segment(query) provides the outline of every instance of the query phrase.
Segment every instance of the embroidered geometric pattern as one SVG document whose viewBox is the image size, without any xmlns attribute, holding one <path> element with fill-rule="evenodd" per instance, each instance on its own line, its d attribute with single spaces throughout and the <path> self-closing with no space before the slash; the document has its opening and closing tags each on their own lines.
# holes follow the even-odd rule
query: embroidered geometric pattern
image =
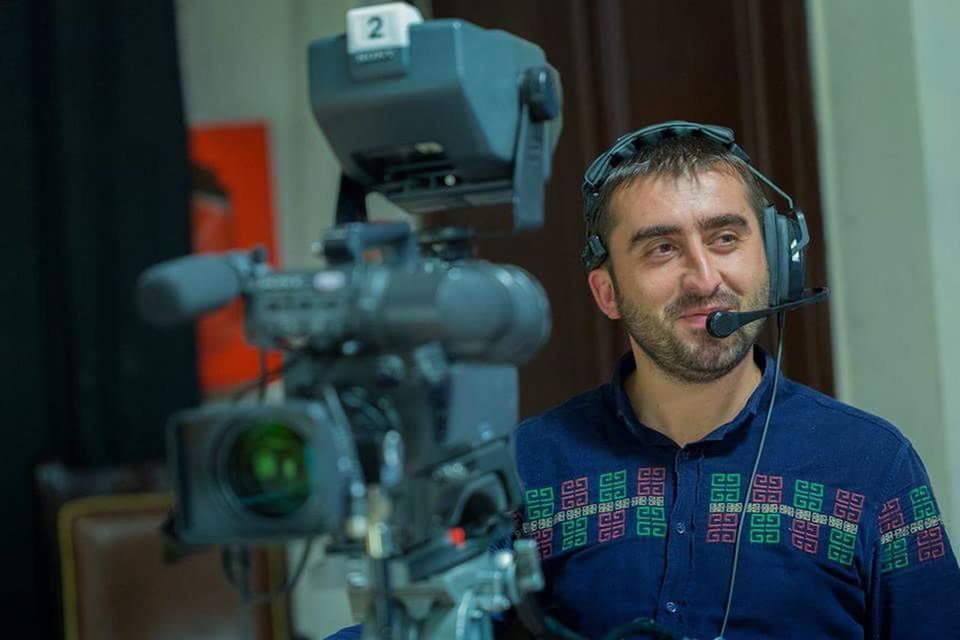
<svg viewBox="0 0 960 640">
<path fill-rule="evenodd" d="M 747 519 L 749 543 L 771 545 L 782 543 L 786 534 L 793 547 L 810 554 L 820 554 L 821 533 L 825 534 L 826 558 L 848 567 L 854 562 L 860 524 L 866 505 L 865 495 L 843 489 L 827 489 L 824 484 L 802 479 L 792 479 L 792 492 L 782 476 L 756 474 L 748 504 L 741 504 L 743 477 L 736 473 L 711 473 L 706 532 L 707 543 L 734 544 L 741 516 Z M 666 471 L 665 467 L 639 467 L 636 474 L 636 495 L 628 496 L 628 469 L 621 469 L 600 474 L 594 477 L 597 502 L 590 503 L 591 479 L 585 476 L 563 481 L 558 488 L 549 486 L 529 489 L 524 492 L 525 511 L 517 534 L 534 538 L 541 558 L 552 557 L 558 543 L 563 551 L 584 547 L 591 538 L 592 522 L 596 523 L 596 542 L 603 543 L 623 537 L 631 525 L 627 518 L 636 517 L 635 535 L 653 539 L 666 537 L 667 525 L 665 498 Z M 881 571 L 886 572 L 910 566 L 911 562 L 926 562 L 945 557 L 948 553 L 942 520 L 928 485 L 920 485 L 882 504 L 877 520 L 880 536 Z M 905 510 L 908 499 L 912 521 L 908 522 Z"/>
<path fill-rule="evenodd" d="M 736 473 L 712 473 L 711 478 L 710 503 L 725 502 L 740 502 L 740 474 Z"/>
<path fill-rule="evenodd" d="M 706 540 L 709 543 L 731 543 L 735 542 L 739 514 L 735 513 L 711 513 L 708 517 Z"/>
<path fill-rule="evenodd" d="M 824 519 L 822 514 L 824 491 L 824 484 L 797 479 L 794 484 L 793 505 L 795 509 L 795 516 L 790 528 L 792 545 L 796 548 L 811 554 L 816 554 L 818 550 L 820 529 Z M 830 519 L 826 517 L 826 523 L 830 525 Z"/>
<path fill-rule="evenodd" d="M 599 502 L 609 502 L 627 497 L 626 480 L 626 470 L 619 470 L 619 471 L 601 474 L 599 482 Z"/>
<path fill-rule="evenodd" d="M 881 573 L 885 573 L 895 569 L 899 569 L 909 565 L 909 558 L 907 548 L 907 539 L 901 538 L 885 544 L 881 545 Z"/>
<path fill-rule="evenodd" d="M 712 473 L 711 478 L 710 501 L 706 532 L 706 543 L 734 543 L 742 506 L 740 502 L 740 491 L 741 481 L 740 474 L 734 473 Z"/>
<path fill-rule="evenodd" d="M 850 565 L 853 561 L 857 527 L 861 517 L 865 502 L 865 495 L 837 488 L 835 496 L 833 515 L 831 519 L 831 528 L 828 540 L 828 558 L 845 565 Z M 834 519 L 844 524 L 852 525 L 851 530 L 833 527 Z"/>
<path fill-rule="evenodd" d="M 627 497 L 626 480 L 626 470 L 621 470 L 614 472 L 600 474 L 599 485 L 599 496 L 601 505 L 615 504 L 619 501 L 625 506 Z M 598 520 L 598 541 L 602 543 L 623 536 L 625 532 L 626 514 L 625 509 L 619 507 L 615 510 L 601 509 Z"/>
<path fill-rule="evenodd" d="M 841 519 L 849 522 L 858 523 L 860 520 L 865 501 L 864 495 L 848 491 L 839 488 L 836 493 L 833 515 Z"/>
<path fill-rule="evenodd" d="M 777 511 L 782 499 L 783 480 L 782 476 L 757 474 L 754 480 L 754 485 L 751 494 L 751 501 L 748 505 L 748 512 L 750 513 L 748 538 L 751 543 L 775 544 L 780 542 L 780 534 L 781 516 Z"/>
<path fill-rule="evenodd" d="M 909 566 L 911 539 L 915 541 L 917 562 L 926 562 L 945 557 L 947 551 L 944 539 L 942 518 L 939 514 L 928 485 L 924 484 L 913 488 L 907 493 L 914 521 L 907 523 L 901 503 L 901 498 L 893 498 L 884 503 L 878 516 L 878 526 L 880 531 L 881 555 L 881 572 L 887 572 Z"/>
<path fill-rule="evenodd" d="M 525 492 L 526 513 L 528 519 L 537 519 L 549 517 L 554 514 L 554 494 L 552 486 L 538 489 L 530 489 Z"/>
<path fill-rule="evenodd" d="M 600 513 L 598 520 L 598 541 L 602 543 L 623 536 L 625 532 L 626 516 L 626 511 L 622 509 L 616 511 Z"/>
<path fill-rule="evenodd" d="M 517 535 L 527 535 L 534 531 L 541 530 L 555 526 L 566 521 L 586 516 L 592 516 L 601 513 L 607 513 L 631 507 L 644 506 L 649 505 L 663 507 L 664 498 L 657 496 L 632 496 L 634 497 L 603 503 L 592 503 L 566 510 L 559 511 L 549 516 L 536 519 L 530 518 L 528 512 L 527 517 Z"/>
<path fill-rule="evenodd" d="M 927 485 L 922 485 L 910 491 L 909 495 L 913 511 L 914 521 L 918 521 L 928 517 L 936 516 L 938 514 L 928 487 Z"/>
<path fill-rule="evenodd" d="M 828 554 L 828 558 L 845 565 L 850 565 L 854 559 L 855 535 L 851 534 L 839 529 L 831 529 L 829 535 Z"/>
<path fill-rule="evenodd" d="M 934 559 L 944 557 L 945 551 L 943 536 L 943 531 L 941 525 L 936 527 L 920 531 L 917 535 L 918 557 L 921 562 L 925 562 Z"/>
<path fill-rule="evenodd" d="M 757 474 L 755 478 L 751 499 L 751 502 L 779 504 L 782 503 L 783 478 L 780 476 Z"/>
<path fill-rule="evenodd" d="M 780 542 L 780 519 L 781 517 L 779 513 L 751 513 L 749 521 L 749 542 L 754 543 L 775 544 Z"/>
<path fill-rule="evenodd" d="M 884 503 L 878 518 L 879 529 L 881 534 L 886 533 L 904 526 L 905 522 L 900 505 L 899 498 L 894 498 Z"/>
<path fill-rule="evenodd" d="M 637 526 L 636 530 L 638 536 L 645 537 L 657 537 L 661 538 L 665 537 L 666 531 L 666 526 L 665 511 L 663 506 L 650 505 L 652 506 L 638 506 L 636 510 Z"/>
<path fill-rule="evenodd" d="M 820 524 L 796 518 L 792 521 L 791 530 L 791 541 L 794 547 L 811 554 L 816 554 L 818 549 L 819 539 Z"/>
<path fill-rule="evenodd" d="M 820 483 L 810 482 L 805 480 L 797 479 L 795 483 L 795 489 L 793 501 L 793 506 L 798 509 L 802 509 L 814 512 L 821 513 L 824 493 L 824 485 Z"/>
<path fill-rule="evenodd" d="M 561 509 L 566 510 L 586 505 L 589 501 L 588 492 L 588 481 L 587 477 L 583 477 L 565 481 L 561 485 Z"/>
<path fill-rule="evenodd" d="M 565 520 L 562 524 L 561 530 L 562 538 L 562 550 L 564 551 L 586 545 L 587 539 L 587 516 L 583 516 L 569 520 Z"/>
<path fill-rule="evenodd" d="M 553 552 L 553 527 L 532 532 L 533 537 L 536 543 L 538 554 L 540 558 L 548 558 L 552 556 Z"/>
<path fill-rule="evenodd" d="M 638 469 L 637 484 L 637 496 L 664 496 L 665 486 L 665 467 L 641 467 Z"/>
<path fill-rule="evenodd" d="M 943 524 L 940 516 L 933 516 L 920 521 L 911 523 L 882 533 L 880 537 L 880 543 L 885 544 L 891 542 L 896 539 L 906 538 L 911 535 L 918 534 L 927 530 L 939 527 Z"/>
</svg>

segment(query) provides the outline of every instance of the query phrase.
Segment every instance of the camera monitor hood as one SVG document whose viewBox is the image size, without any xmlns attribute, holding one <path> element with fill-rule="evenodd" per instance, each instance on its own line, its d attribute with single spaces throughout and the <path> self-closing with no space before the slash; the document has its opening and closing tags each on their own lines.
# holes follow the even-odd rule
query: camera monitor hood
<svg viewBox="0 0 960 640">
<path fill-rule="evenodd" d="M 342 207 L 344 195 L 357 199 L 372 191 L 379 192 L 411 215 L 501 203 L 513 203 L 515 230 L 534 229 L 542 225 L 544 183 L 550 175 L 550 160 L 561 129 L 561 92 L 559 76 L 538 46 L 500 30 L 487 30 L 465 21 L 450 19 L 403 25 L 408 31 L 398 46 L 358 50 L 349 33 L 317 40 L 309 48 L 309 87 L 312 111 L 340 163 L 344 177 L 337 223 L 362 220 L 362 202 L 354 208 Z"/>
</svg>

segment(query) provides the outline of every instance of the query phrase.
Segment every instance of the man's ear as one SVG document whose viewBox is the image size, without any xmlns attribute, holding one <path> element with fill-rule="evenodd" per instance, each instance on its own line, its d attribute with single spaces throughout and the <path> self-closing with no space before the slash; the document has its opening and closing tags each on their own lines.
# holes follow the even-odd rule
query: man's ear
<svg viewBox="0 0 960 640">
<path fill-rule="evenodd" d="M 601 267 L 591 271 L 588 276 L 588 282 L 595 301 L 600 310 L 611 320 L 617 320 L 621 318 L 617 305 L 615 292 L 611 275 L 608 269 Z"/>
</svg>

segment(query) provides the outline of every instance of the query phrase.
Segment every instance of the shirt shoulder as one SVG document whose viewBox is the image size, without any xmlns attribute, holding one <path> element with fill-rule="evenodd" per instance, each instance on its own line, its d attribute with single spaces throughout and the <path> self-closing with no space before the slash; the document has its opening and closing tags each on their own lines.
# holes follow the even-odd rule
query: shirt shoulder
<svg viewBox="0 0 960 640">
<path fill-rule="evenodd" d="M 610 423 L 617 418 L 608 401 L 606 384 L 570 398 L 561 404 L 521 422 L 515 431 L 514 437 L 515 457 L 521 477 L 525 480 L 529 479 L 528 471 L 554 469 L 570 461 L 573 456 L 606 446 Z"/>
<path fill-rule="evenodd" d="M 884 418 L 843 402 L 835 398 L 800 383 L 787 379 L 783 379 L 783 399 L 777 401 L 785 411 L 801 419 L 824 425 L 831 430 L 827 433 L 843 439 L 854 438 L 870 441 L 880 448 L 896 450 L 911 447 L 911 443 L 899 428 Z"/>
<path fill-rule="evenodd" d="M 602 417 L 608 417 L 610 410 L 605 397 L 606 385 L 602 385 L 574 396 L 558 405 L 520 422 L 516 429 L 516 437 L 518 441 L 538 440 L 550 434 L 568 436 L 582 428 L 587 421 L 592 421 Z"/>
</svg>

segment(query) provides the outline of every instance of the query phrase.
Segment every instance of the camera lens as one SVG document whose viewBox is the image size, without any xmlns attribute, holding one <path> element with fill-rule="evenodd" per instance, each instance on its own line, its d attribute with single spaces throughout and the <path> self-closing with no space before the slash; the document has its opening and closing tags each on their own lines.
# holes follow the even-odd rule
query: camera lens
<svg viewBox="0 0 960 640">
<path fill-rule="evenodd" d="M 240 432 L 230 447 L 226 460 L 226 476 L 228 485 L 235 494 L 244 508 L 259 515 L 275 518 L 288 516 L 299 509 L 308 499 L 310 490 L 308 473 L 310 452 L 309 447 L 299 432 L 280 421 L 269 420 L 252 423 Z"/>
</svg>

